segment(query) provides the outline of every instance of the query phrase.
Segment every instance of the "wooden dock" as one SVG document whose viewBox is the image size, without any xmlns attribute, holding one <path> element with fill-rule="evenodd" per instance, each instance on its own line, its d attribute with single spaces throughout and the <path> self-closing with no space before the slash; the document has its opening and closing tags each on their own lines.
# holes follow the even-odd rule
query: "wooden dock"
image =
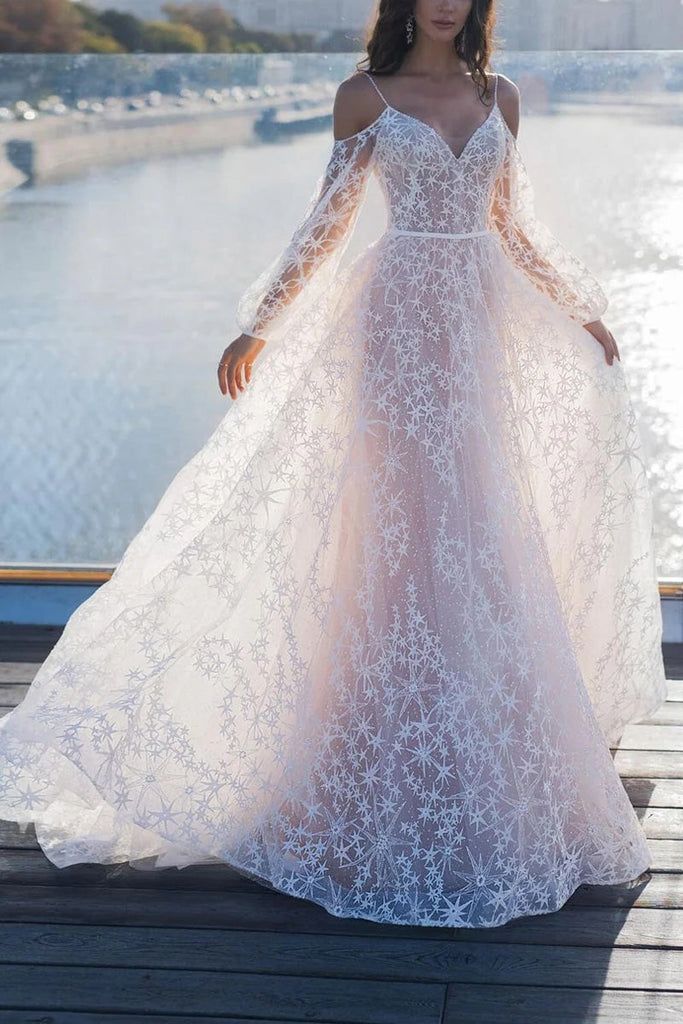
<svg viewBox="0 0 683 1024">
<path fill-rule="evenodd" d="M 577 1024 L 584 1022 L 672 1024 L 683 1019 L 683 681 L 671 681 L 667 701 L 647 723 L 629 726 L 614 758 L 654 851 L 652 875 L 638 886 L 581 887 L 560 912 L 519 919 L 501 927 L 478 930 L 377 925 L 363 920 L 336 918 L 312 903 L 270 891 L 218 864 L 143 873 L 124 865 L 84 864 L 58 870 L 43 856 L 31 828 L 23 835 L 15 824 L 0 822 L 0 1024 L 261 1024 L 317 1022 L 340 1024 Z M 0 665 L 0 715 L 21 701 L 36 670 L 35 645 L 25 638 Z"/>
</svg>

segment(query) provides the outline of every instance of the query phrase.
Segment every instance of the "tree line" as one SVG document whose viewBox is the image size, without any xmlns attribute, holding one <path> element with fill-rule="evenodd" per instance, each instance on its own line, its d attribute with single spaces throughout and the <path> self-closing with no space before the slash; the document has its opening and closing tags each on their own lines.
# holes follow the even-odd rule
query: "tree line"
<svg viewBox="0 0 683 1024">
<path fill-rule="evenodd" d="M 0 0 L 0 52 L 9 53 L 229 53 L 310 52 L 319 49 L 314 37 L 306 33 L 280 33 L 249 30 L 218 4 L 197 2 L 179 3 L 167 2 L 161 7 L 166 20 L 144 20 L 130 13 L 114 9 L 98 10 L 78 0 Z M 335 33 L 325 40 L 325 52 L 354 49 L 344 33 Z"/>
</svg>

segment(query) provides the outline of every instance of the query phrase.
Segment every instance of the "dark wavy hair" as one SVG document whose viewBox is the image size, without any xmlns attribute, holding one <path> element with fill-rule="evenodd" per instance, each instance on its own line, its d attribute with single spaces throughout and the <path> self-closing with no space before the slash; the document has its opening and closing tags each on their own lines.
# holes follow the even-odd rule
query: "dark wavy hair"
<svg viewBox="0 0 683 1024">
<path fill-rule="evenodd" d="M 398 70 L 410 48 L 406 36 L 406 21 L 414 13 L 414 0 L 379 0 L 366 30 L 364 41 L 367 53 L 357 64 L 357 70 L 366 70 L 379 75 L 392 73 Z M 454 41 L 454 48 L 459 57 L 465 62 L 475 84 L 482 89 L 481 96 L 483 100 L 486 90 L 486 72 L 494 47 L 494 31 L 496 20 L 496 0 L 473 0 L 470 12 L 463 28 Z"/>
</svg>

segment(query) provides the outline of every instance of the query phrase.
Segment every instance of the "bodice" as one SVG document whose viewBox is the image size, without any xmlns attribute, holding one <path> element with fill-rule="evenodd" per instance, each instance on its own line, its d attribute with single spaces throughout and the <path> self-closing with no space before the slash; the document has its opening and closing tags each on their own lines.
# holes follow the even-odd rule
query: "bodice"
<svg viewBox="0 0 683 1024">
<path fill-rule="evenodd" d="M 447 142 L 433 126 L 420 119 L 387 105 L 375 123 L 374 170 L 381 186 L 388 207 L 388 226 L 399 230 L 442 233 L 463 233 L 486 230 L 494 183 L 505 155 L 505 122 L 495 102 L 485 121 L 472 133 L 460 155 L 456 156 Z"/>
<path fill-rule="evenodd" d="M 377 177 L 387 205 L 387 248 L 380 273 L 388 273 L 396 258 L 394 243 L 400 243 L 400 261 L 404 268 L 426 253 L 434 257 L 434 246 L 418 244 L 413 236 L 436 237 L 439 252 L 444 238 L 482 237 L 495 243 L 532 283 L 583 325 L 600 318 L 608 302 L 600 283 L 581 260 L 569 252 L 535 214 L 532 187 L 514 137 L 497 103 L 497 77 L 492 105 L 485 119 L 475 129 L 458 155 L 433 125 L 386 102 L 378 88 L 385 105 L 374 121 L 353 135 L 334 140 L 327 166 L 317 182 L 307 208 L 289 242 L 245 292 L 239 302 L 237 318 L 242 333 L 267 340 L 271 323 L 283 329 L 300 292 L 305 290 L 304 306 L 334 287 L 335 278 L 360 209 L 371 172 Z M 458 241 L 454 251 L 468 255 L 483 248 L 479 245 L 461 247 Z M 444 251 L 452 270 L 454 248 L 449 245 Z"/>
</svg>

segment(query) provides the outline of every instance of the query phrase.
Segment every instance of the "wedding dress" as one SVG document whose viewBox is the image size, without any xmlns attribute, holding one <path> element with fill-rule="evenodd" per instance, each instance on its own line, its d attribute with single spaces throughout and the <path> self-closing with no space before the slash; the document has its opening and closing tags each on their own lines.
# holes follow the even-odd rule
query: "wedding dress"
<svg viewBox="0 0 683 1024">
<path fill-rule="evenodd" d="M 602 315 L 608 300 L 593 275 L 536 218 L 525 164 L 494 96 L 486 117 L 458 155 L 432 125 L 385 102 L 377 120 L 351 137 L 335 141 L 309 206 L 287 246 L 242 296 L 237 313 L 240 329 L 267 339 L 249 382 L 201 450 L 180 470 L 106 584 L 76 610 L 21 703 L 0 726 L 0 817 L 35 825 L 39 843 L 53 864 L 128 861 L 139 868 L 221 861 L 271 888 L 313 901 L 335 916 L 424 925 L 487 926 L 559 908 L 580 884 L 630 881 L 650 865 L 650 850 L 609 754 L 625 725 L 654 710 L 665 697 L 660 611 L 652 546 L 650 497 L 637 426 L 621 362 L 608 366 L 601 347 L 582 325 Z M 388 229 L 356 258 L 340 266 L 371 173 L 377 174 L 388 208 Z"/>
</svg>

